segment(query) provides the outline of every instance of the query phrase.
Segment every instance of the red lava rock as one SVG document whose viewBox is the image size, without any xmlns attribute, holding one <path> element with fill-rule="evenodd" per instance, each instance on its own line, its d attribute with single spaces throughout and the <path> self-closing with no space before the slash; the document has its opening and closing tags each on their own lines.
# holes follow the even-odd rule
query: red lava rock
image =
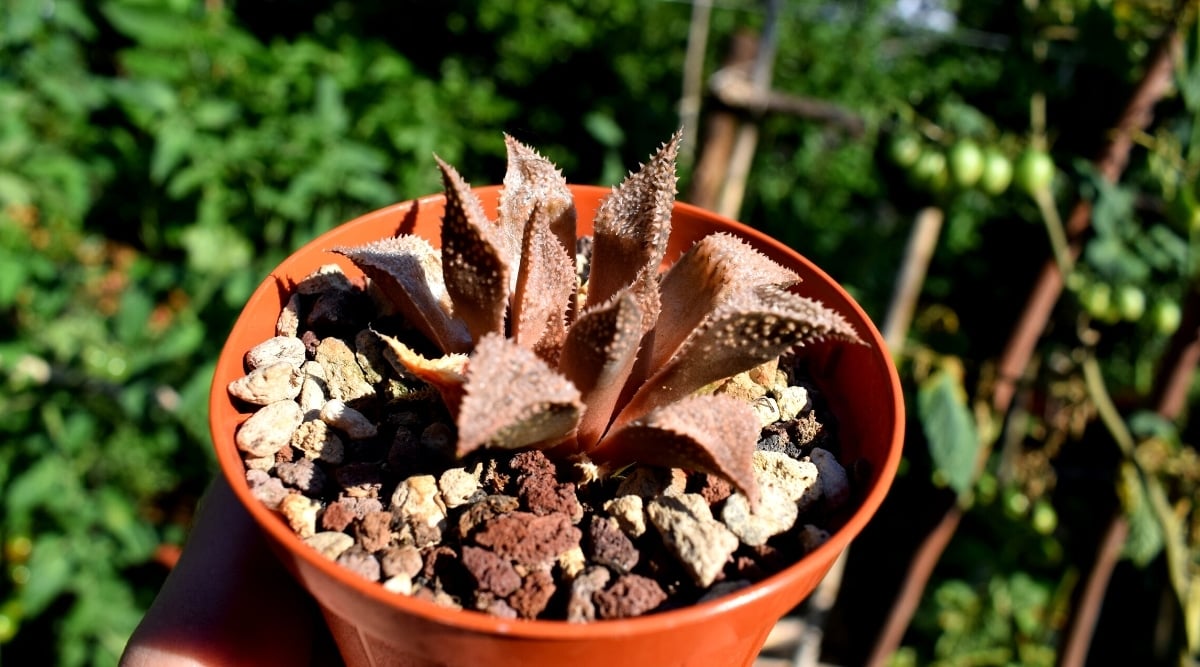
<svg viewBox="0 0 1200 667">
<path fill-rule="evenodd" d="M 284 463 L 293 461 L 295 457 L 295 451 L 288 443 L 275 453 L 275 459 L 276 463 Z"/>
<path fill-rule="evenodd" d="M 517 510 L 520 502 L 515 497 L 503 495 L 489 495 L 479 501 L 468 506 L 458 519 L 458 531 L 460 538 L 468 539 L 478 526 L 487 521 L 498 516 Z"/>
<path fill-rule="evenodd" d="M 658 607 L 668 597 L 655 580 L 635 574 L 627 574 L 619 578 L 607 589 L 597 592 L 593 596 L 598 616 L 604 619 L 626 618 L 642 615 Z"/>
<path fill-rule="evenodd" d="M 583 509 L 578 500 L 575 484 L 571 483 L 560 483 L 551 475 L 540 472 L 523 476 L 519 484 L 519 496 L 528 510 L 539 515 L 562 513 L 570 517 L 573 523 L 579 522 L 583 515 Z"/>
<path fill-rule="evenodd" d="M 392 541 L 393 534 L 391 529 L 392 513 L 383 510 L 370 512 L 363 517 L 358 526 L 357 537 L 358 541 L 366 551 L 374 553 L 387 548 Z"/>
<path fill-rule="evenodd" d="M 277 476 L 284 483 L 299 490 L 309 497 L 317 496 L 324 490 L 326 482 L 326 475 L 322 469 L 317 466 L 310 460 L 302 458 L 298 461 L 281 463 L 276 465 L 275 470 Z"/>
<path fill-rule="evenodd" d="M 382 503 L 376 498 L 360 498 L 348 496 L 342 496 L 326 507 L 321 517 L 321 525 L 325 530 L 342 531 L 354 520 L 363 518 L 369 513 L 383 510 Z"/>
<path fill-rule="evenodd" d="M 421 572 L 424 566 L 423 559 L 419 550 L 411 546 L 387 548 L 380 556 L 380 561 L 384 576 L 388 578 L 401 575 L 413 578 Z"/>
<path fill-rule="evenodd" d="M 639 552 L 627 535 L 611 520 L 605 517 L 593 516 L 588 529 L 588 544 L 589 550 L 585 552 L 595 562 L 608 567 L 621 574 L 629 573 L 637 563 L 639 558 Z"/>
<path fill-rule="evenodd" d="M 549 572 L 542 570 L 534 570 L 521 580 L 519 589 L 508 597 L 508 602 L 520 617 L 530 619 L 536 618 L 545 609 L 556 589 L 553 577 Z"/>
<path fill-rule="evenodd" d="M 493 552 L 479 547 L 465 546 L 462 553 L 462 563 L 478 584 L 478 591 L 490 592 L 502 597 L 507 597 L 519 588 L 522 584 L 521 578 L 509 561 L 498 556 Z"/>
<path fill-rule="evenodd" d="M 732 494 L 732 486 L 725 480 L 712 474 L 702 474 L 702 483 L 697 492 L 701 495 L 710 506 L 725 500 Z"/>
<path fill-rule="evenodd" d="M 338 557 L 336 561 L 341 566 L 370 581 L 379 581 L 381 572 L 379 561 L 373 555 L 356 545 L 349 548 Z"/>
<path fill-rule="evenodd" d="M 353 508 L 342 498 L 326 507 L 321 517 L 321 525 L 325 530 L 338 531 L 343 531 L 356 517 Z"/>
<path fill-rule="evenodd" d="M 581 531 L 571 523 L 570 517 L 563 514 L 553 514 L 540 516 L 527 512 L 513 512 L 488 520 L 475 535 L 475 543 L 490 548 L 498 555 L 521 564 L 534 567 L 551 563 L 561 554 L 580 544 Z"/>
<path fill-rule="evenodd" d="M 531 450 L 517 453 L 511 458 L 509 466 L 522 477 L 528 476 L 545 475 L 555 476 L 557 472 L 553 462 L 548 459 L 541 450 Z"/>
</svg>

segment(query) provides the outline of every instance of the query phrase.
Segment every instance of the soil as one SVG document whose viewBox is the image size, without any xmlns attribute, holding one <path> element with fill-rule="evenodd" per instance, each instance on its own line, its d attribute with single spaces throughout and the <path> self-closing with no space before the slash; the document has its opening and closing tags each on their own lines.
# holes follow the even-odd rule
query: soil
<svg viewBox="0 0 1200 667">
<path fill-rule="evenodd" d="M 764 501 L 752 512 L 724 480 L 704 474 L 635 465 L 605 479 L 594 479 L 594 469 L 577 461 L 555 459 L 553 451 L 481 452 L 459 461 L 454 458 L 455 427 L 437 393 L 393 365 L 375 332 L 401 337 L 424 352 L 435 352 L 396 316 L 364 316 L 379 312 L 368 290 L 329 270 L 302 282 L 280 318 L 277 337 L 247 353 L 247 378 L 231 391 L 254 415 L 238 433 L 249 485 L 259 501 L 280 513 L 298 535 L 326 558 L 394 592 L 503 617 L 581 622 L 636 616 L 692 604 L 737 590 L 786 567 L 820 544 L 849 508 L 853 486 L 833 456 L 838 450 L 831 422 L 816 388 L 807 384 L 800 359 L 786 358 L 779 364 L 788 386 L 807 389 L 807 402 L 794 416 L 764 425 L 755 457 Z"/>
</svg>

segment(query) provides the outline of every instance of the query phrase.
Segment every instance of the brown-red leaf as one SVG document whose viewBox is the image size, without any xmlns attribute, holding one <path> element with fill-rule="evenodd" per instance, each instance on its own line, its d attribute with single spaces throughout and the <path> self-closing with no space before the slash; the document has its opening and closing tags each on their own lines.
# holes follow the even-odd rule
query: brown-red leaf
<svg viewBox="0 0 1200 667">
<path fill-rule="evenodd" d="M 488 333 L 502 332 L 508 303 L 510 267 L 514 261 L 505 256 L 506 244 L 498 226 L 487 218 L 478 199 L 455 169 L 438 158 L 445 186 L 446 205 L 441 232 L 442 258 L 444 281 L 453 304 L 453 314 L 464 321 L 473 339 L 477 341 Z"/>
<path fill-rule="evenodd" d="M 506 134 L 507 168 L 500 197 L 499 210 L 499 222 L 513 246 L 514 250 L 518 250 L 525 235 L 524 229 L 533 213 L 535 203 L 540 208 L 550 230 L 573 259 L 576 236 L 576 211 L 573 198 L 564 177 L 554 165 L 532 148 Z"/>
<path fill-rule="evenodd" d="M 583 311 L 573 324 L 567 335 L 559 365 L 559 371 L 579 389 L 587 409 L 580 422 L 577 438 L 580 450 L 585 452 L 602 437 L 613 414 L 614 408 L 633 366 L 641 337 L 642 311 L 635 297 L 627 290 L 621 290 L 607 303 Z"/>
<path fill-rule="evenodd" d="M 695 244 L 664 274 L 661 283 L 662 308 L 655 331 L 653 352 L 648 355 L 652 367 L 658 368 L 673 355 L 691 332 L 708 316 L 735 293 L 765 285 L 790 286 L 800 282 L 797 274 L 771 260 L 744 241 L 728 233 L 717 233 L 707 236 Z"/>
<path fill-rule="evenodd" d="M 513 449 L 533 446 L 549 446 L 561 441 L 574 431 L 583 410 L 578 389 L 529 350 L 498 334 L 488 334 L 479 341 L 467 364 L 465 390 L 458 416 L 458 454 L 462 456 L 482 446 Z"/>
<path fill-rule="evenodd" d="M 525 232 L 522 248 L 522 262 L 512 305 L 510 328 L 515 341 L 532 349 L 549 363 L 556 364 L 566 334 L 567 314 L 576 289 L 574 253 L 569 253 L 552 232 L 549 219 L 540 206 L 535 206 Z"/>
<path fill-rule="evenodd" d="M 470 348 L 471 339 L 465 323 L 451 315 L 451 299 L 443 280 L 442 263 L 439 253 L 424 238 L 410 235 L 379 240 L 362 246 L 336 248 L 332 251 L 347 257 L 367 275 L 399 309 L 401 314 L 445 353 L 464 352 Z"/>
<path fill-rule="evenodd" d="M 722 477 L 746 496 L 752 505 L 757 505 L 759 491 L 753 472 L 753 454 L 760 431 L 760 421 L 748 404 L 741 400 L 722 395 L 695 395 L 649 412 L 645 417 L 609 433 L 589 455 L 595 461 L 612 470 L 633 462 L 704 472 Z"/>
<path fill-rule="evenodd" d="M 639 171 L 630 175 L 601 203 L 594 220 L 593 250 L 587 300 L 589 306 L 607 301 L 619 290 L 633 283 L 641 273 L 656 274 L 665 254 L 676 190 L 675 161 L 681 136 L 678 131 Z"/>
<path fill-rule="evenodd" d="M 632 422 L 659 406 L 678 400 L 711 383 L 750 369 L 779 355 L 792 347 L 828 337 L 837 337 L 852 341 L 861 341 L 851 325 L 839 314 L 815 300 L 797 295 L 777 286 L 767 285 L 734 293 L 700 324 L 666 363 L 655 369 L 624 407 L 614 422 L 614 428 Z"/>
</svg>

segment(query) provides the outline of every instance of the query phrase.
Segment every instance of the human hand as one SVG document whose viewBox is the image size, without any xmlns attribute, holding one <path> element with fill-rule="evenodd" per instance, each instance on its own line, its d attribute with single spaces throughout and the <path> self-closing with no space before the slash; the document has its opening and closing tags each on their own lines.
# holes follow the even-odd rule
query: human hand
<svg viewBox="0 0 1200 667">
<path fill-rule="evenodd" d="M 237 500 L 224 478 L 218 476 L 200 503 L 196 521 L 182 555 L 126 647 L 121 663 L 122 667 L 222 666 L 243 665 L 327 665 L 340 663 L 314 602 L 294 581 L 273 556 L 255 523 Z"/>
</svg>

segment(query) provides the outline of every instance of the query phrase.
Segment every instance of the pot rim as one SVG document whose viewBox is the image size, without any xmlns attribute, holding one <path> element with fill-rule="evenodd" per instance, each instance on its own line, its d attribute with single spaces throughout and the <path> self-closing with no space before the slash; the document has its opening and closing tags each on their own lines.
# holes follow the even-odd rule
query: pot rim
<svg viewBox="0 0 1200 667">
<path fill-rule="evenodd" d="M 704 618 L 735 610 L 763 597 L 774 595 L 812 568 L 805 563 L 833 562 L 874 516 L 890 488 L 900 462 L 904 433 L 904 405 L 899 376 L 881 334 L 859 304 L 827 273 L 791 247 L 743 223 L 687 203 L 675 201 L 675 211 L 711 219 L 764 251 L 770 250 L 800 264 L 841 293 L 863 326 L 860 332 L 886 370 L 894 426 L 886 456 L 871 485 L 851 515 L 818 548 L 779 571 L 744 588 L 709 601 L 632 618 L 576 623 L 560 620 L 503 619 L 475 610 L 446 608 L 429 601 L 387 591 L 379 583 L 360 578 L 308 546 L 281 519 L 253 496 L 245 480 L 245 467 L 233 441 L 233 430 L 220 428 L 229 421 L 213 417 L 233 408 L 224 379 L 243 376 L 243 349 L 232 349 L 234 332 L 262 308 L 278 310 L 277 296 L 281 268 L 297 255 L 324 252 L 338 245 L 330 237 L 341 227 L 387 217 L 412 207 L 439 206 L 446 200 L 443 194 L 434 194 L 386 206 L 344 222 L 303 245 L 272 270 L 246 302 L 220 351 L 209 396 L 209 423 L 215 451 L 221 471 L 240 502 L 269 540 L 330 578 L 383 605 L 459 629 L 531 639 L 558 640 L 639 635 L 658 632 L 662 629 L 693 624 Z M 573 195 L 586 194 L 601 199 L 613 189 L 601 186 L 569 185 Z M 494 196 L 503 186 L 493 185 L 472 188 L 479 197 Z M 591 213 L 580 208 L 580 218 Z"/>
</svg>

